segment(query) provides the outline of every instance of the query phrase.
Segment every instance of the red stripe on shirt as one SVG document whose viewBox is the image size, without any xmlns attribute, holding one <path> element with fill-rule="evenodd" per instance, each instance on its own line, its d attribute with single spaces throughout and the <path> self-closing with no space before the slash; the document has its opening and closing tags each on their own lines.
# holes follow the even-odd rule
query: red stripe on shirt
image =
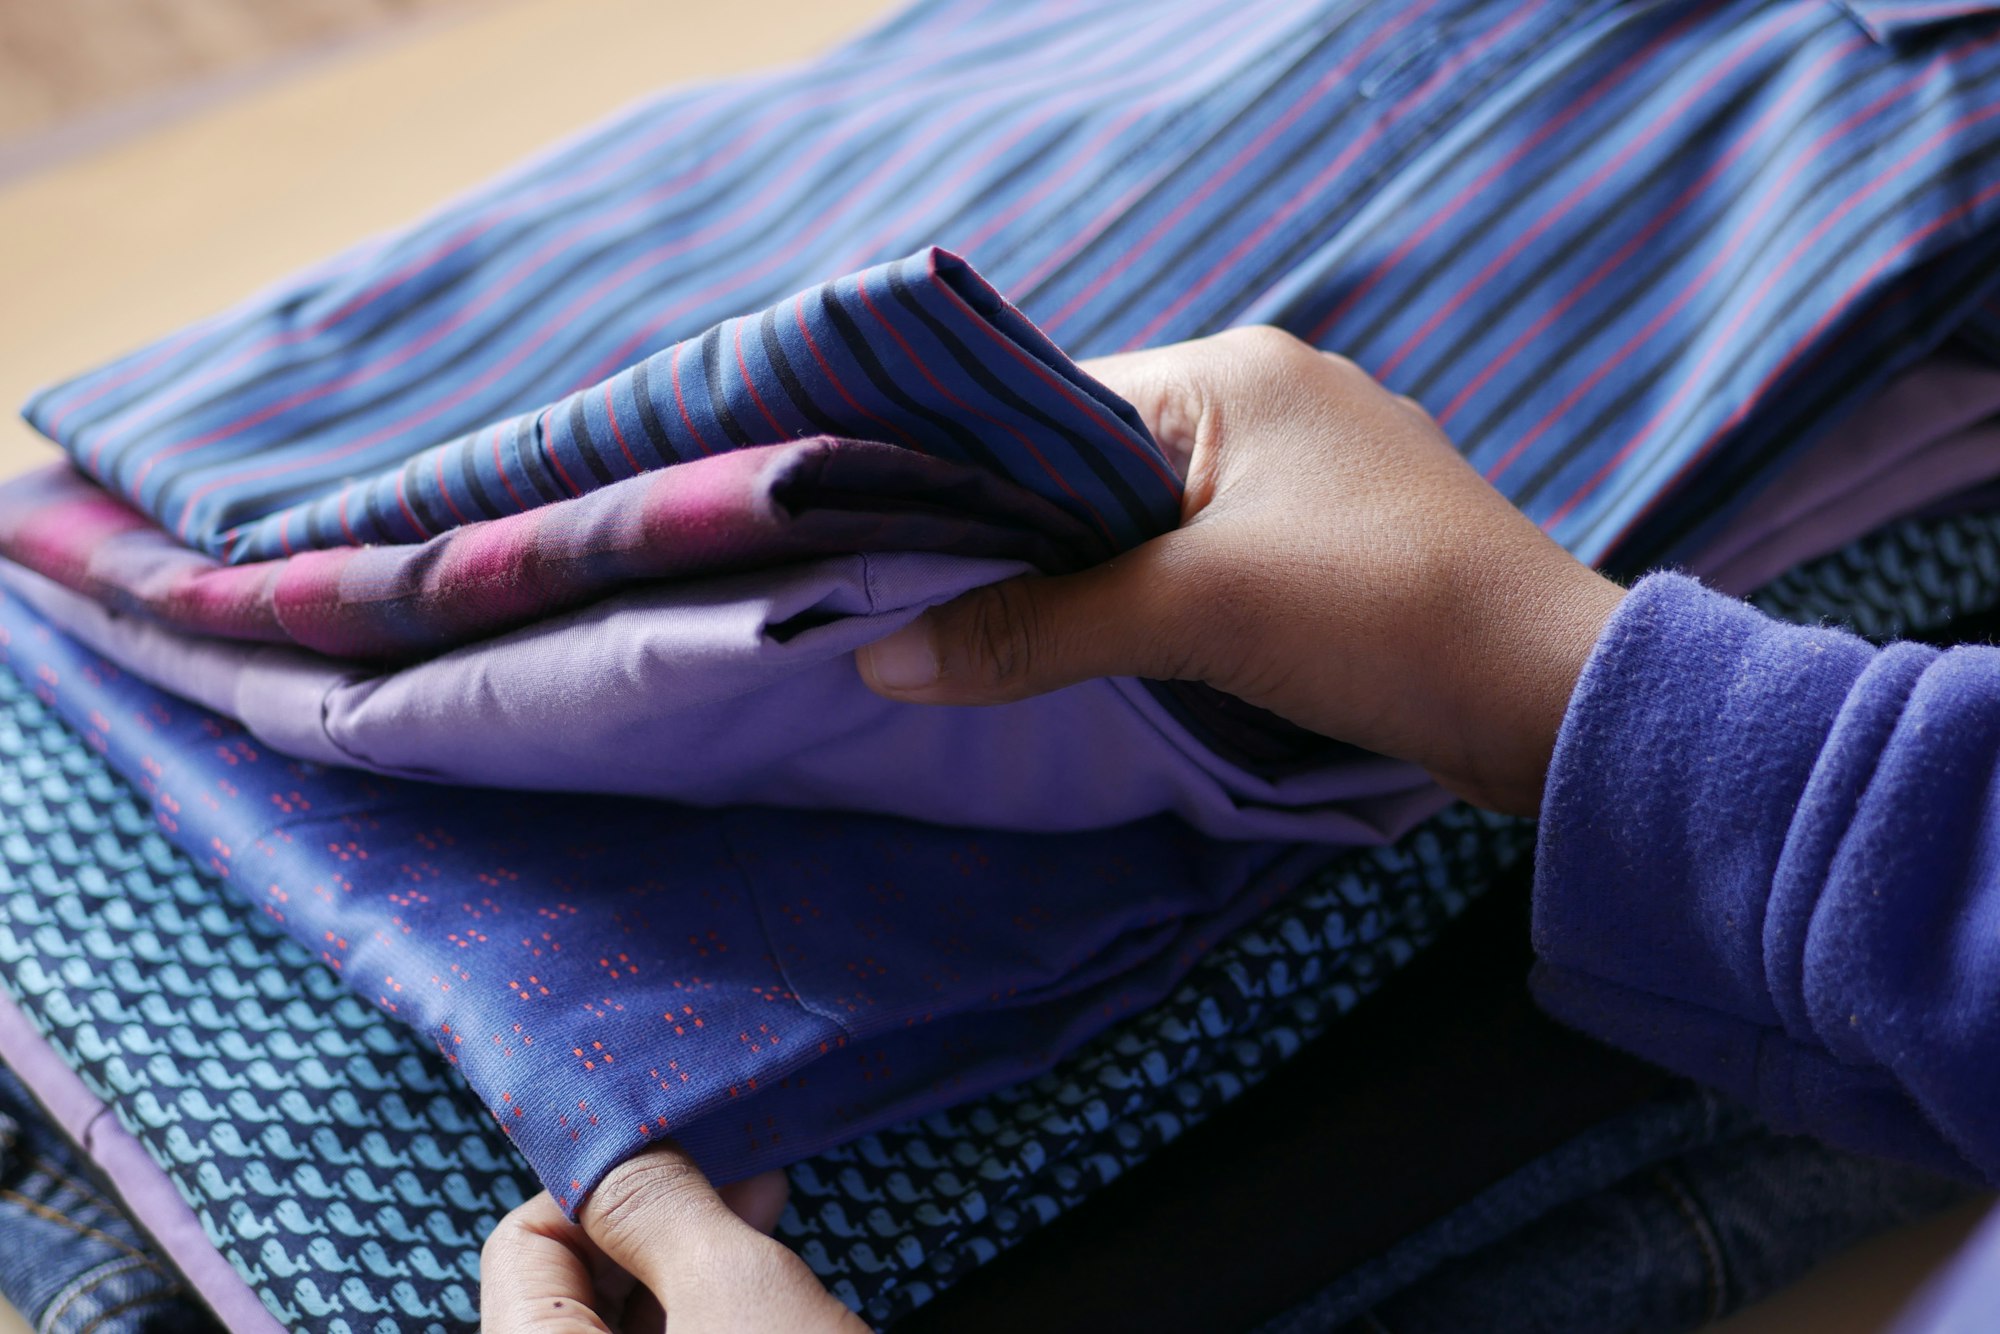
<svg viewBox="0 0 2000 1334">
<path fill-rule="evenodd" d="M 1411 107 L 1417 105 L 1440 85 L 1536 14 L 1535 7 L 1525 5 L 1483 37 L 1439 66 L 1425 81 L 1355 138 L 1327 165 L 1192 284 L 1188 286 L 1125 345 L 1128 350 L 1144 345 L 1218 280 L 1234 271 L 1243 258 L 1335 181 Z"/>
<path fill-rule="evenodd" d="M 581 495 L 583 491 L 574 482 L 563 466 L 557 454 L 552 437 L 547 424 L 553 408 L 545 408 L 536 421 L 536 431 L 542 451 L 573 497 Z"/>
<path fill-rule="evenodd" d="M 738 366 L 740 379 L 761 414 L 775 433 L 784 438 L 789 434 L 779 423 L 758 392 L 747 367 L 747 363 L 743 352 L 741 334 L 743 320 L 732 321 L 733 327 L 732 332 L 735 358 Z"/>
<path fill-rule="evenodd" d="M 450 491 L 447 486 L 444 471 L 444 459 L 445 451 L 439 449 L 435 454 L 435 480 L 439 494 L 459 524 L 463 525 L 469 522 L 454 501 Z"/>
<path fill-rule="evenodd" d="M 857 288 L 864 305 L 880 326 L 898 345 L 912 364 L 937 393 L 961 409 L 1013 435 L 1057 486 L 1087 511 L 1107 538 L 1116 542 L 1107 524 L 1093 506 L 1075 491 L 1061 473 L 1048 462 L 1028 436 L 1010 424 L 999 420 L 967 403 L 951 392 L 935 375 L 899 330 L 883 316 L 867 290 L 865 275 L 857 276 Z"/>
<path fill-rule="evenodd" d="M 927 257 L 934 285 L 963 311 L 972 325 L 982 331 L 1014 359 L 1091 420 L 1109 438 L 1141 461 L 1178 498 L 1181 490 L 1179 481 L 1155 450 L 1148 450 L 1129 430 L 1113 423 L 1096 403 L 1079 393 L 1071 382 L 1056 375 L 1042 362 L 1032 357 L 971 308 L 961 295 L 939 277 L 937 259 L 940 252 L 934 248 Z M 1029 320 L 995 292 L 993 297 L 1014 317 L 1033 326 Z"/>
<path fill-rule="evenodd" d="M 1655 58 L 1660 50 L 1717 7 L 1712 5 L 1696 10 L 1661 34 L 1554 117 L 1459 192 L 1450 202 L 1434 213 L 1370 271 L 1313 329 L 1306 340 L 1317 344 L 1324 339 L 1332 327 L 1414 251 L 1467 204 L 1480 197 L 1501 175 L 1612 90 L 1627 81 L 1636 70 Z"/>
<path fill-rule="evenodd" d="M 852 395 L 820 349 L 803 317 L 804 293 L 795 298 L 795 317 L 797 325 L 824 377 L 854 412 L 880 425 L 900 438 L 906 446 L 915 447 L 915 441 L 907 432 L 893 423 L 862 407 Z"/>
<path fill-rule="evenodd" d="M 1498 254 L 1468 283 L 1448 299 L 1374 371 L 1379 378 L 1389 377 L 1445 321 L 1531 245 L 1582 201 L 1592 196 L 1602 184 L 1673 125 L 1680 114 L 1775 38 L 1813 14 L 1812 10 L 1801 7 L 1787 11 L 1757 43 L 1744 45 L 1684 93 L 1666 111 L 1651 119 L 1649 125 Z"/>
<path fill-rule="evenodd" d="M 1715 273 L 1738 254 L 1741 246 L 1780 198 L 1787 185 L 1829 146 L 1844 137 L 1848 130 L 1891 105 L 1928 78 L 1940 61 L 1934 64 L 1822 134 L 1775 182 L 1764 186 L 1758 204 L 1715 253 L 1704 269 L 1685 285 L 1679 295 L 1597 367 L 1556 406 L 1514 444 L 1486 473 L 1488 481 L 1496 480 L 1518 457 L 1648 340 L 1702 290 Z M 1616 454 L 1610 467 L 1623 460 L 1647 434 L 1642 430 Z"/>
<path fill-rule="evenodd" d="M 513 485 L 505 469 L 500 450 L 500 438 L 505 425 L 493 427 L 492 454 L 496 471 L 506 490 L 519 510 L 525 511 L 528 507 Z"/>
<path fill-rule="evenodd" d="M 1098 276 L 1046 321 L 1044 327 L 1051 330 L 1066 321 L 1141 258 L 1191 212 L 1255 159 L 1287 129 L 1338 89 L 1348 75 L 1383 43 L 1430 8 L 1431 4 L 1414 4 L 1380 28 L 1324 76 L 1283 115 L 1269 125 L 1134 244 L 1122 249 L 1117 259 L 1098 272 Z M 1095 235 L 1124 215 L 1121 201 L 1086 225 L 1082 235 Z"/>
<path fill-rule="evenodd" d="M 643 470 L 631 451 L 623 434 L 615 408 L 611 383 L 607 381 L 604 386 L 603 399 L 610 425 L 619 448 L 635 475 Z"/>
<path fill-rule="evenodd" d="M 1699 450 L 1676 472 L 1676 480 L 1741 421 L 1765 390 L 1797 360 L 1816 338 L 1886 267 L 1923 240 L 2000 195 L 2000 183 L 1993 184 L 1908 236 L 1882 255 L 1824 314 Z M 1946 138 L 1974 123 L 2000 114 L 2000 105 L 1991 106 L 1961 118 L 1861 190 L 1796 246 L 1730 324 L 1730 333 L 1769 287 L 1848 208 L 1868 198 Z M 1641 431 L 1549 517 L 1549 526 L 1558 523 L 1593 492 L 1685 394 L 1685 386 Z M 1714 357 L 1713 347 L 1703 367 Z"/>
<path fill-rule="evenodd" d="M 432 534 L 419 520 L 408 501 L 406 494 L 405 471 L 399 469 L 396 476 L 395 491 L 397 502 L 406 520 L 416 531 L 421 538 L 428 539 Z"/>
<path fill-rule="evenodd" d="M 693 437 L 694 441 L 704 456 L 711 455 L 713 451 L 692 419 L 685 404 L 681 388 L 680 361 L 686 343 L 679 343 L 673 348 L 670 359 L 671 379 L 675 402 L 684 425 Z"/>
<path fill-rule="evenodd" d="M 1830 64 L 1869 40 L 1858 35 L 1828 52 L 1799 78 L 1790 82 L 1784 94 L 1688 189 L 1670 203 L 1645 227 L 1533 323 L 1477 374 L 1437 416 L 1441 425 L 1447 424 L 1493 376 L 1608 276 L 1617 270 L 1692 202 L 1701 197 L 1716 179 L 1754 144 L 1755 139 L 1809 90 L 1815 77 Z"/>
</svg>

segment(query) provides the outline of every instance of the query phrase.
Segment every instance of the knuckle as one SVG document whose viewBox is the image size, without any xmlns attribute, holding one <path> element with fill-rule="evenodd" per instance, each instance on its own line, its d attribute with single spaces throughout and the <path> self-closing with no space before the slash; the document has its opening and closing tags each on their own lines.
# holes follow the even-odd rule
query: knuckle
<svg viewBox="0 0 2000 1334">
<path fill-rule="evenodd" d="M 964 636 L 974 676 L 972 684 L 1003 693 L 1025 686 L 1031 680 L 1038 659 L 1037 638 L 1039 631 L 1032 597 L 1019 581 L 1011 581 L 982 589 L 965 608 Z"/>
<path fill-rule="evenodd" d="M 1234 327 L 1214 336 L 1218 345 L 1241 357 L 1253 368 L 1264 371 L 1293 364 L 1315 354 L 1314 349 L 1293 334 L 1276 326 L 1260 324 Z"/>
<path fill-rule="evenodd" d="M 702 1171 L 677 1152 L 654 1151 L 633 1157 L 612 1170 L 594 1190 L 583 1208 L 589 1232 L 606 1237 L 640 1237 L 671 1227 L 707 1210 L 715 1195 Z"/>
</svg>

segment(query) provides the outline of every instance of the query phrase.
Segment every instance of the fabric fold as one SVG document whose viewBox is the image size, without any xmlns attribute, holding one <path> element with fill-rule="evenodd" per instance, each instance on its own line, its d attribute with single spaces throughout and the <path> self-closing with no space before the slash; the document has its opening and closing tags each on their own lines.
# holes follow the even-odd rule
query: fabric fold
<svg viewBox="0 0 2000 1334">
<path fill-rule="evenodd" d="M 150 799 L 163 833 L 219 878 L 249 897 L 363 997 L 425 1034 L 456 1064 L 559 1200 L 572 1208 L 606 1169 L 659 1134 L 671 1134 L 722 1180 L 771 1167 L 1038 1071 L 1117 1017 L 1163 997 L 1209 945 L 1284 891 L 1323 856 L 1296 845 L 1205 840 L 1166 817 L 1075 835 L 952 829 L 876 817 L 733 808 L 712 811 L 631 799 L 495 792 L 397 781 L 276 756 L 225 719 L 160 692 L 56 632 L 15 596 L 0 600 L 0 642 L 8 662 Z"/>
<path fill-rule="evenodd" d="M 2000 368 L 1957 352 L 1941 352 L 1911 369 L 1835 425 L 1784 473 L 1686 556 L 1686 568 L 1715 587 L 1739 596 L 1759 588 L 1800 562 L 1834 551 L 1866 533 L 2000 478 Z"/>
<path fill-rule="evenodd" d="M 957 827 L 1046 832 L 1098 830 L 1169 813 L 1209 836 L 1368 846 L 1395 838 L 1445 801 L 1424 773 L 1408 765 L 1362 754 L 1270 779 L 1218 758 L 1139 681 L 1101 680 L 992 709 L 942 709 L 887 702 L 864 686 L 851 651 L 907 623 L 928 606 L 1025 568 L 999 561 L 887 552 L 635 592 L 386 674 L 293 649 L 181 634 L 147 618 L 121 615 L 2 561 L 0 579 L 53 623 L 139 678 L 242 723 L 258 741 L 298 759 L 422 781 L 535 791 L 638 795 L 703 807 L 752 804 L 891 815 Z"/>
<path fill-rule="evenodd" d="M 767 79 L 669 93 L 417 223 L 277 286 L 244 306 L 38 395 L 29 415 L 86 472 L 178 539 L 234 566 L 365 542 L 418 546 L 445 531 L 593 496 L 671 464 L 804 435 L 857 437 L 995 471 L 1120 550 L 1173 524 L 1180 495 L 1138 422 L 1053 349 L 1101 356 L 1266 320 L 1346 355 L 1434 412 L 1477 469 L 1584 560 L 1669 548 L 1780 472 L 1843 415 L 1964 328 L 1992 298 L 2000 218 L 1991 97 L 2000 51 L 1973 23 L 1943 26 L 1918 45 L 1875 43 L 1835 6 L 1788 0 L 1704 8 L 1447 0 L 1332 10 L 1268 2 L 1125 6 L 931 0 L 860 44 Z M 1169 816 L 1064 840 L 873 819 L 455 790 L 290 759 L 81 650 L 11 597 L 2 609 L 14 664 L 152 798 L 164 829 L 338 964 L 348 984 L 449 1050 L 566 1199 L 666 1121 L 728 1172 L 779 1160 L 1010 1071 L 1017 1052 L 1071 1044 L 1125 997 L 1153 997 L 1213 935 L 1193 924 L 1287 883 L 1269 845 L 1200 840 Z M 1004 1015 L 1012 986 L 1047 1000 L 1073 975 L 1078 989 L 1026 1040 L 952 1047 L 916 1015 Z M 1195 734 L 1157 693 L 1118 714 L 1156 729 L 1123 767 L 1141 770 Z M 618 619 L 658 589 L 624 588 L 476 642 L 535 635 L 563 617 Z M 1246 764 L 1240 791 L 1202 770 L 1233 806 L 1279 780 Z M 894 1076 L 866 1082 L 851 1063 L 889 1048 L 895 1034 Z M 1021 314 L 961 269 L 934 242 L 973 256 Z M 937 764 L 924 779 L 948 794 L 965 769 Z M 867 1095 L 828 1106 L 839 1072 Z"/>
<path fill-rule="evenodd" d="M 1168 528 L 1178 519 L 1180 483 L 1134 410 L 1085 374 L 958 257 L 935 247 L 828 282 L 666 348 L 602 381 L 529 411 L 430 444 L 423 418 L 318 448 L 291 445 L 261 458 L 229 443 L 272 412 L 268 409 L 188 438 L 148 434 L 78 456 L 80 465 L 148 510 L 184 542 L 238 563 L 329 547 L 422 542 L 469 522 L 518 514 L 658 469 L 724 452 L 816 435 L 874 438 L 1012 478 L 1122 549 Z"/>
<path fill-rule="evenodd" d="M 450 529 L 423 543 L 335 547 L 233 566 L 181 544 L 154 522 L 72 468 L 59 464 L 0 484 L 0 555 L 92 599 L 188 633 L 296 646 L 327 656 L 377 662 L 409 662 L 570 610 L 634 585 L 755 569 L 840 554 L 904 549 L 1020 561 L 1052 574 L 1074 569 L 1110 554 L 1100 537 L 1068 513 L 988 470 L 872 441 L 816 437 L 718 454 L 618 481 L 584 496 Z"/>
</svg>

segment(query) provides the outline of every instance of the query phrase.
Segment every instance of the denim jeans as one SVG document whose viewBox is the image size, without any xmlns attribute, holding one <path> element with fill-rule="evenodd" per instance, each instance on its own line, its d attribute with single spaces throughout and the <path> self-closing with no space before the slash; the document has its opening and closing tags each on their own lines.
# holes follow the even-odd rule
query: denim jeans
<svg viewBox="0 0 2000 1334">
<path fill-rule="evenodd" d="M 187 1334 L 216 1328 L 203 1309 L 185 1295 L 180 1281 L 111 1198 L 84 1170 L 80 1155 L 48 1121 L 10 1071 L 0 1067 L 0 1293 L 39 1334 Z"/>
<path fill-rule="evenodd" d="M 1599 1126 L 1511 1176 L 1266 1326 L 1261 1334 L 1435 1334 L 1476 1329 L 1486 1334 L 1592 1334 L 1607 1329 L 1653 1334 L 1693 1329 L 1782 1287 L 1821 1260 L 1878 1231 L 1937 1211 L 1976 1193 L 1969 1187 L 1910 1166 L 1843 1153 L 1806 1138 L 1776 1135 L 1716 1094 L 1687 1088 Z"/>
</svg>

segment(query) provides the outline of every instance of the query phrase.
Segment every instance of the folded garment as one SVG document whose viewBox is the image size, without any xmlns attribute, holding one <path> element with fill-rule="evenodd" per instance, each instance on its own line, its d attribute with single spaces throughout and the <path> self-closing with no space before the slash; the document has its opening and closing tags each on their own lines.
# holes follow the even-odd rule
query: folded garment
<svg viewBox="0 0 2000 1334">
<path fill-rule="evenodd" d="M 1008 436 L 1026 484 L 1114 534 L 1173 519 L 1173 490 L 1124 417 L 1067 376 L 1035 374 L 1043 342 L 1024 321 L 912 266 L 814 289 L 825 278 L 935 241 L 969 255 L 1072 353 L 1096 355 L 1264 320 L 1341 351 L 1431 408 L 1476 464 L 1568 547 L 1595 561 L 1646 514 L 1685 504 L 1675 534 L 1777 473 L 1813 435 L 1973 320 L 2000 276 L 2000 123 L 1986 89 L 2000 68 L 1992 4 L 1919 8 L 1885 24 L 1815 0 L 1767 0 L 1694 8 L 1599 2 L 1555 7 L 1461 0 L 1338 9 L 1277 3 L 927 0 L 854 42 L 784 73 L 666 93 L 420 221 L 273 287 L 240 307 L 37 396 L 29 416 L 93 475 L 191 544 L 244 561 L 307 546 L 420 541 L 450 525 L 556 499 L 768 431 L 911 439 L 952 458 L 977 456 L 955 433 L 980 426 Z M 1096 462 L 1067 448 L 1071 429 L 1105 446 Z M 1067 425 L 1047 442 L 1037 412 Z"/>
<path fill-rule="evenodd" d="M 2000 47 L 1962 12 L 1873 32 L 1840 7 L 1790 0 L 1699 8 L 1445 0 L 1327 12 L 1278 4 L 1074 5 L 937 0 L 801 70 L 662 98 L 422 222 L 281 285 L 239 309 L 38 397 L 31 415 L 82 467 L 186 540 L 234 561 L 368 539 L 420 542 L 444 526 L 545 504 L 720 445 L 679 415 L 703 403 L 725 430 L 826 431 L 813 412 L 886 419 L 950 459 L 977 459 L 957 430 L 1007 437 L 1000 469 L 1121 547 L 1174 519 L 1173 483 L 1126 418 L 1004 307 L 954 299 L 950 262 L 933 255 L 789 298 L 823 277 L 933 241 L 958 241 L 1076 352 L 1109 351 L 1265 318 L 1344 351 L 1432 407 L 1479 467 L 1574 551 L 1596 560 L 1656 506 L 1714 494 L 1714 477 L 1769 477 L 1838 416 L 1943 342 L 1995 284 L 2000 188 L 1991 100 Z M 283 761 L 69 646 L 11 601 L 12 656 L 156 801 L 174 835 L 330 950 L 351 984 L 447 1044 L 565 1200 L 665 1121 L 727 1175 L 937 1101 L 940 1072 L 997 1082 L 999 1058 L 943 1045 L 946 1021 L 895 1035 L 925 1054 L 864 1082 L 851 1062 L 898 1022 L 1029 998 L 1063 1002 L 1024 1044 L 1041 1061 L 1097 1024 L 1106 995 L 1156 996 L 1255 886 L 1287 883 L 1267 850 L 1190 845 L 1166 819 L 1070 843 L 758 812 L 701 817 L 614 804 L 422 791 Z M 784 1123 L 785 1142 L 725 1131 L 714 1113 L 753 1076 L 757 1111 Z M 868 1097 L 829 1108 L 843 1077 Z M 705 1028 L 666 1017 L 700 1002 Z"/>
<path fill-rule="evenodd" d="M 818 437 L 783 444 L 748 447 L 619 481 L 581 497 L 447 530 L 427 543 L 332 548 L 234 566 L 180 544 L 152 521 L 68 466 L 52 466 L 0 484 L 0 555 L 117 610 L 140 614 L 189 633 L 298 647 L 331 657 L 386 662 L 410 661 L 519 627 L 642 583 L 756 569 L 832 555 L 876 551 L 918 551 L 1022 562 L 1052 574 L 1095 562 L 1110 551 L 1088 527 L 992 471 L 874 442 Z"/>
<path fill-rule="evenodd" d="M 344 972 L 278 929 L 280 923 L 162 838 L 141 794 L 11 673 L 0 673 L 0 979 L 0 983 L 193 1204 L 219 1251 L 286 1326 L 367 1316 L 370 1328 L 473 1328 L 478 1247 L 501 1209 L 534 1188 L 505 1131 L 460 1082 L 474 1043 L 439 1042 L 389 1022 L 346 990 Z M 1527 827 L 1457 807 L 1401 846 L 1354 853 L 1260 913 L 1255 927 L 1226 936 L 1162 1005 L 1119 1014 L 1112 1029 L 1041 1076 L 866 1136 L 792 1166 L 793 1203 L 779 1229 L 838 1294 L 877 1323 L 889 1323 L 1231 1099 L 1396 972 L 1497 870 L 1526 856 Z M 863 1064 L 886 1081 L 903 1057 L 895 1045 L 868 1047 Z M 145 1177 L 124 1159 L 104 1164 L 130 1198 L 147 1190 Z M 784 1132 L 756 1118 L 744 1097 L 745 1131 Z M 204 1293 L 226 1290 L 204 1272 Z"/>
<path fill-rule="evenodd" d="M 215 1244 L 274 1311 L 321 1320 L 367 1318 L 371 1328 L 472 1328 L 468 1284 L 495 1204 L 531 1187 L 500 1132 L 431 1043 L 360 1004 L 326 963 L 157 833 L 148 802 L 9 672 L 0 679 L 0 980 L 197 1209 Z M 793 1202 L 780 1231 L 846 1301 L 886 1325 L 1135 1166 L 1277 1067 L 1396 971 L 1491 877 L 1526 854 L 1529 830 L 1454 807 L 1397 847 L 1356 853 L 1317 873 L 1206 957 L 1164 1004 L 1128 1016 L 1043 1076 L 844 1144 L 792 1167 Z M 1785 579 L 1770 609 L 1795 620 L 1872 617 L 1883 635 L 1931 630 L 1955 610 L 1893 594 L 1945 583 L 1965 594 L 1959 614 L 2000 601 L 2000 515 L 1902 526 Z M 144 1189 L 129 1159 L 105 1164 L 130 1197 Z M 111 1137 L 99 1118 L 91 1142 L 101 1158 Z"/>
<path fill-rule="evenodd" d="M 1101 681 L 991 710 L 938 710 L 891 704 L 862 687 L 848 655 L 942 600 L 1027 569 L 1069 570 L 1166 530 L 1178 518 L 1179 480 L 1131 408 L 1086 377 L 962 263 L 934 250 L 839 281 L 708 333 L 499 432 L 521 447 L 511 474 L 485 434 L 441 445 L 384 479 L 345 482 L 331 497 L 283 512 L 217 539 L 238 553 L 311 544 L 327 532 L 314 515 L 341 515 L 338 534 L 409 545 L 321 551 L 231 567 L 175 548 L 137 514 L 58 471 L 35 475 L 0 501 L 0 540 L 73 588 L 161 620 L 130 624 L 42 586 L 21 589 L 43 612 L 137 675 L 243 722 L 258 739 L 287 755 L 399 776 L 482 786 L 637 794 L 705 805 L 763 804 L 859 810 L 969 826 L 1050 831 L 1097 828 L 1173 812 L 1212 836 L 1373 843 L 1400 833 L 1442 802 L 1413 768 L 1361 757 L 1269 777 L 1217 753 L 1216 737 L 1244 730 L 1210 693 Z M 368 674 L 328 658 L 205 641 L 174 629 L 404 658 L 513 627 L 519 629 L 395 672 Z M 537 459 L 581 496 L 542 505 L 543 490 L 501 487 Z M 899 446 L 823 437 L 782 444 L 797 430 L 859 430 L 897 437 Z M 732 577 L 665 579 L 746 565 L 766 567 Z M 877 553 L 811 563 L 800 559 L 827 549 Z M 646 461 L 622 435 L 620 403 Z"/>
<path fill-rule="evenodd" d="M 724 1180 L 783 1163 L 878 1126 L 1017 1079 L 1047 1064 L 1120 1014 L 1164 996 L 1201 951 L 1324 857 L 1298 846 L 1204 840 L 1168 817 L 1073 836 L 970 832 L 864 816 L 807 815 L 757 808 L 704 811 L 632 799 L 523 795 L 405 783 L 273 756 L 216 715 L 163 694 L 68 640 L 11 596 L 0 604 L 6 659 L 153 801 L 169 837 L 271 913 L 360 993 L 443 1044 L 559 1199 L 570 1206 L 609 1166 L 656 1135 L 671 1133 Z"/>
<path fill-rule="evenodd" d="M 201 524 L 190 510 L 175 525 L 175 535 L 235 560 L 265 559 L 309 548 L 421 540 L 477 520 L 516 514 L 653 470 L 726 451 L 809 436 L 867 435 L 1015 479 L 1123 549 L 1172 526 L 1179 516 L 1180 482 L 1133 409 L 1085 375 L 957 257 L 934 248 L 795 294 L 756 315 L 727 320 L 596 385 L 414 454 L 376 476 L 354 477 L 370 438 L 321 449 L 266 438 L 254 461 L 205 486 Z M 130 466 L 142 494 L 150 477 L 161 491 L 211 465 L 205 436 L 134 453 L 93 450 L 86 467 Z"/>
<path fill-rule="evenodd" d="M 906 550 L 1024 562 L 1047 574 L 1095 563 L 1112 550 L 1091 527 L 990 470 L 871 441 L 816 437 L 784 444 L 751 446 L 655 470 L 507 517 L 454 527 L 423 543 L 334 547 L 235 566 L 181 544 L 154 521 L 70 466 L 53 465 L 0 484 L 0 556 L 96 601 L 192 634 L 294 646 L 333 658 L 406 663 L 538 621 L 637 585 L 766 568 L 833 555 Z M 2000 473 L 1992 417 L 2000 413 L 2000 369 L 1949 351 L 1922 362 L 1844 419 L 1686 559 L 1689 571 L 1728 591 L 1746 592 L 1877 527 L 1977 488 Z"/>
<path fill-rule="evenodd" d="M 851 662 L 851 650 L 905 623 L 925 607 L 1022 567 L 989 561 L 892 553 L 666 586 L 620 598 L 381 676 L 313 655 L 191 636 L 115 612 L 1 561 L 0 579 L 48 620 L 137 677 L 241 722 L 256 740 L 293 757 L 414 779 L 544 791 L 591 791 L 656 796 L 698 806 L 754 804 L 869 811 L 967 827 L 1040 831 L 1101 829 L 1171 812 L 1210 836 L 1367 845 L 1395 838 L 1444 802 L 1420 770 L 1366 755 L 1269 779 L 1214 755 L 1139 681 L 1096 680 L 1001 708 L 944 710 L 889 703 L 866 688 Z"/>
</svg>

